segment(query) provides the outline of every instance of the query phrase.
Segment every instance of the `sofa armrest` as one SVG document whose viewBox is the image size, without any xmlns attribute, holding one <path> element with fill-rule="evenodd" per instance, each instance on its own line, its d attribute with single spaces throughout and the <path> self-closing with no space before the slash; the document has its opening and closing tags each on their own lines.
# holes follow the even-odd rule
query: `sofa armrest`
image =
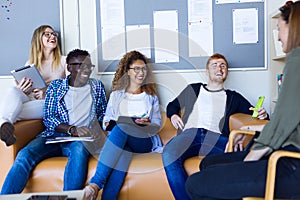
<svg viewBox="0 0 300 200">
<path fill-rule="evenodd" d="M 19 150 L 29 143 L 29 142 L 45 129 L 45 128 L 41 119 L 37 119 L 39 120 L 31 120 L 21 121 L 14 124 L 15 129 L 14 134 L 15 134 L 17 139 L 15 144 L 11 145 L 12 146 L 7 147 L 4 142 L 0 142 L 0 161 L 1 165 L 0 170 L 0 183 L 1 187 L 7 174 L 12 165 Z"/>
<path fill-rule="evenodd" d="M 15 132 L 14 133 L 17 139 L 15 144 L 13 146 L 14 153 L 14 157 L 15 157 L 19 150 L 25 146 L 33 139 L 44 130 L 45 130 L 45 127 L 41 119 L 38 119 L 34 120 L 28 120 L 20 121 L 14 124 L 15 128 Z"/>
<path fill-rule="evenodd" d="M 247 130 L 241 130 L 239 129 L 243 126 L 249 126 L 264 125 L 268 123 L 268 120 L 260 120 L 256 118 L 253 118 L 251 115 L 247 114 L 239 113 L 237 113 L 230 116 L 229 124 L 230 130 L 230 131 L 228 147 L 227 151 L 230 152 L 233 150 L 233 141 L 236 136 L 237 135 L 242 134 L 246 135 L 246 137 L 243 143 L 243 147 L 245 147 L 253 137 L 255 135 L 255 131 Z"/>
<path fill-rule="evenodd" d="M 229 121 L 229 125 L 230 131 L 237 129 L 239 129 L 243 126 L 252 125 L 264 125 L 268 123 L 268 120 L 260 120 L 256 118 L 253 118 L 251 115 L 247 114 L 240 113 L 236 113 L 236 114 L 231 115 Z"/>
</svg>

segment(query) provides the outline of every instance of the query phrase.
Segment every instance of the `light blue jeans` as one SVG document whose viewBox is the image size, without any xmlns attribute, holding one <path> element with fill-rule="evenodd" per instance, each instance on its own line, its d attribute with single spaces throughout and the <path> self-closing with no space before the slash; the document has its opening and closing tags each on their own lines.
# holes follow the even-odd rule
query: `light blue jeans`
<svg viewBox="0 0 300 200">
<path fill-rule="evenodd" d="M 51 144 L 45 144 L 46 139 L 42 137 L 38 137 L 33 140 L 25 147 L 18 153 L 13 165 L 8 174 L 3 185 L 2 189 L 1 194 L 12 194 L 21 193 L 25 186 L 27 181 L 30 176 L 32 171 L 38 163 L 45 159 L 52 157 L 60 156 L 64 156 L 68 157 L 68 161 L 65 168 L 64 179 L 64 186 L 63 190 L 77 190 L 83 188 L 86 179 L 89 154 L 82 142 L 71 142 Z"/>
<path fill-rule="evenodd" d="M 128 130 L 128 128 L 122 128 L 127 125 L 122 124 L 120 125 L 116 125 L 110 133 L 102 149 L 98 162 L 95 174 L 89 182 L 95 184 L 101 189 L 103 189 L 102 200 L 109 199 L 107 200 L 116 199 L 118 195 L 124 181 L 127 171 L 129 165 L 132 159 L 133 153 L 147 153 L 151 151 L 153 144 L 151 138 L 147 134 L 142 132 L 138 132 L 138 130 L 133 130 L 129 133 L 124 129 Z M 134 132 L 134 136 L 130 134 Z"/>
<path fill-rule="evenodd" d="M 185 183 L 188 176 L 185 170 L 183 165 L 185 160 L 191 157 L 201 155 L 219 154 L 224 152 L 228 138 L 220 135 L 220 134 L 208 131 L 204 129 L 191 128 L 191 129 L 186 130 L 172 139 L 165 147 L 162 156 L 164 167 L 170 187 L 174 196 L 178 200 L 183 200 L 190 199 L 187 194 L 185 190 Z"/>
</svg>

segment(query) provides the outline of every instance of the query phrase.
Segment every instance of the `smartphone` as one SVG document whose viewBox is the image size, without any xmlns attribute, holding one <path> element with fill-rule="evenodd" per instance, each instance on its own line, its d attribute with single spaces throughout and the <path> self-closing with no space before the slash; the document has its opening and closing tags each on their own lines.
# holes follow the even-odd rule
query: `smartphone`
<svg viewBox="0 0 300 200">
<path fill-rule="evenodd" d="M 263 104 L 265 97 L 266 96 L 260 96 L 258 99 L 258 100 L 255 107 L 253 111 L 252 117 L 257 118 L 258 114 L 259 107 L 260 108 L 261 108 Z"/>
</svg>

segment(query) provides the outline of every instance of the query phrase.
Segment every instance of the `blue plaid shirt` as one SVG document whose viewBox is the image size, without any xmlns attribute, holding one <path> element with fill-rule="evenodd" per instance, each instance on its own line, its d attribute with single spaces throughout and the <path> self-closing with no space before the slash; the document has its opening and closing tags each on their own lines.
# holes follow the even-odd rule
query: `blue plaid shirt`
<svg viewBox="0 0 300 200">
<path fill-rule="evenodd" d="M 69 117 L 64 98 L 65 95 L 69 89 L 68 81 L 70 76 L 66 78 L 62 79 L 58 79 L 51 82 L 46 92 L 45 103 L 43 113 L 44 114 L 43 121 L 46 127 L 46 130 L 42 132 L 42 136 L 52 136 L 55 132 L 55 128 L 60 124 L 64 123 L 69 124 Z M 107 104 L 106 95 L 104 86 L 101 81 L 94 79 L 90 78 L 87 84 L 91 85 L 92 101 L 92 105 L 90 113 L 90 123 L 96 117 L 100 123 L 102 122 L 105 112 Z"/>
</svg>

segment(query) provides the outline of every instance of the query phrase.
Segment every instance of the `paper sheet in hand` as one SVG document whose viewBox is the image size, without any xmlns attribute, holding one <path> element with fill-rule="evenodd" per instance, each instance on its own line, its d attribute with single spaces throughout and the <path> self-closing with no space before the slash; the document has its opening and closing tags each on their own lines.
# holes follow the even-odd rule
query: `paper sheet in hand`
<svg viewBox="0 0 300 200">
<path fill-rule="evenodd" d="M 94 139 L 93 137 L 57 137 L 53 138 L 48 138 L 45 143 L 47 144 L 56 143 L 66 142 L 77 141 L 87 141 L 91 142 L 95 140 Z"/>
<path fill-rule="evenodd" d="M 19 69 L 17 69 L 10 72 L 19 83 L 24 77 L 29 78 L 32 80 L 33 84 L 32 88 L 37 88 L 41 89 L 46 87 L 46 84 L 43 78 L 39 72 L 36 66 L 35 65 L 31 66 L 26 66 Z"/>
</svg>

